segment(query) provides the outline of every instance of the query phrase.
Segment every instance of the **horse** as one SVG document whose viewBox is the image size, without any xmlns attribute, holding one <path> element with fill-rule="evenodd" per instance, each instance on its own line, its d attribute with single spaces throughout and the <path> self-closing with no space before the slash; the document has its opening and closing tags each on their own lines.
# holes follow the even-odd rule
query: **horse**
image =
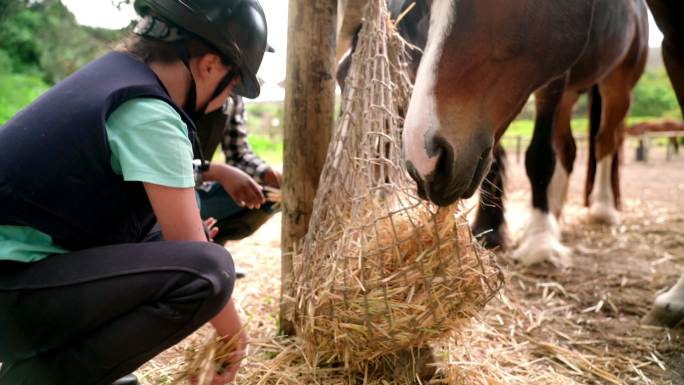
<svg viewBox="0 0 684 385">
<path fill-rule="evenodd" d="M 664 38 L 662 45 L 663 59 L 681 109 L 684 115 L 684 27 L 681 22 L 680 16 L 684 14 L 684 3 L 679 0 L 647 0 L 650 9 L 659 28 L 663 32 Z M 684 322 L 684 272 L 672 288 L 656 297 L 652 308 L 644 318 L 644 322 L 648 324 L 673 327 Z"/>
<path fill-rule="evenodd" d="M 652 133 L 665 132 L 670 133 L 683 132 L 682 137 L 684 140 L 684 123 L 673 119 L 662 119 L 658 120 L 653 120 L 641 122 L 633 125 L 627 128 L 626 132 L 628 135 L 640 137 L 639 140 L 640 149 L 644 147 L 643 136 L 648 133 Z M 669 136 L 669 143 L 673 148 L 675 154 L 679 153 L 679 136 Z"/>
<path fill-rule="evenodd" d="M 636 136 L 643 135 L 650 132 L 676 132 L 680 131 L 684 132 L 684 122 L 672 119 L 660 119 L 658 120 L 651 120 L 638 123 L 634 124 L 627 128 L 626 133 L 630 135 Z"/>
<path fill-rule="evenodd" d="M 665 132 L 674 136 L 668 136 L 669 143 L 673 148 L 675 154 L 679 154 L 679 136 L 673 133 L 680 132 L 684 132 L 684 123 L 673 119 L 661 119 L 659 120 L 653 120 L 637 123 L 627 128 L 626 134 L 639 137 L 639 147 L 644 149 L 644 142 L 643 135 L 650 133 L 661 133 Z M 680 137 L 684 140 L 684 134 Z"/>
<path fill-rule="evenodd" d="M 480 234 L 480 238 L 487 247 L 494 248 L 505 246 L 506 234 L 504 207 L 505 151 L 497 142 L 493 150 L 494 159 L 488 174 L 480 188 L 480 199 L 473 227 L 473 233 Z M 396 29 L 409 44 L 409 71 L 414 81 L 427 40 L 431 2 L 424 0 L 387 0 L 392 19 L 403 16 Z M 581 91 L 568 86 L 564 97 L 555 133 L 555 146 L 559 148 L 560 170 L 556 174 L 556 193 L 551 195 L 550 200 L 551 211 L 558 217 L 561 211 L 567 189 L 567 176 L 571 173 L 577 150 L 570 129 L 571 111 Z M 616 209 L 619 205 L 618 161 L 616 153 L 611 164 L 611 190 L 613 198 L 613 205 Z M 593 220 L 600 222 L 617 222 L 616 210 L 600 210 L 604 206 L 598 205 L 591 210 Z M 349 68 L 354 45 L 352 42 L 352 49 L 339 64 L 337 80 L 344 87 L 344 79 Z M 585 201 L 589 202 L 596 166 L 595 158 L 590 158 L 587 181 L 585 188 Z M 645 61 L 636 61 L 631 63 L 634 74 L 641 75 Z M 598 127 L 600 123 L 600 114 L 594 113 L 593 126 Z M 566 255 L 567 251 L 559 244 L 555 246 L 559 254 Z M 590 145 L 594 146 L 596 135 L 590 137 Z M 600 111 L 600 107 L 594 107 L 594 111 Z M 640 54 L 645 58 L 644 50 Z M 353 42 L 353 38 L 345 39 Z M 598 100 L 599 96 L 591 100 Z"/>
<path fill-rule="evenodd" d="M 421 195 L 439 205 L 444 206 L 473 194 L 492 164 L 494 146 L 531 94 L 535 94 L 537 112 L 533 136 L 526 154 L 525 166 L 532 185 L 532 210 L 530 223 L 523 239 L 513 258 L 527 264 L 549 261 L 559 265 L 570 265 L 569 251 L 560 241 L 557 216 L 561 211 L 574 158 L 574 141 L 570 132 L 570 111 L 580 92 L 589 90 L 591 94 L 592 135 L 597 141 L 592 153 L 596 158 L 596 189 L 591 194 L 590 215 L 597 220 L 617 222 L 616 157 L 624 120 L 631 102 L 632 90 L 645 67 L 648 36 L 647 8 L 643 0 L 578 0 L 570 2 L 541 2 L 530 0 L 433 0 L 426 48 L 417 75 L 403 130 L 403 145 L 407 167 Z M 564 136 L 566 145 L 553 144 L 556 135 Z"/>
</svg>

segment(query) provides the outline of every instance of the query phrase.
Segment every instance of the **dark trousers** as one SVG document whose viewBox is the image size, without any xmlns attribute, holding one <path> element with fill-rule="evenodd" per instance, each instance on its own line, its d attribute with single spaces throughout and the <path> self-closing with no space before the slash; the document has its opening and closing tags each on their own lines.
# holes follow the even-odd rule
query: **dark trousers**
<svg viewBox="0 0 684 385">
<path fill-rule="evenodd" d="M 0 374 L 0 385 L 109 385 L 117 379 L 133 371 L 159 353 L 175 344 L 211 319 L 224 307 L 232 292 L 235 274 L 232 259 L 223 247 L 205 242 L 147 242 L 149 243 L 115 245 L 53 256 L 36 263 L 0 262 L 0 360 L 3 364 Z"/>
</svg>

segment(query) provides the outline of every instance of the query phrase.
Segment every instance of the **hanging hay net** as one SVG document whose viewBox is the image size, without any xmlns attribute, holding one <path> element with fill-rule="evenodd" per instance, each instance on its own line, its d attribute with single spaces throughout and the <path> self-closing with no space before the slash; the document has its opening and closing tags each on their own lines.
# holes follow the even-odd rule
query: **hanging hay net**
<svg viewBox="0 0 684 385">
<path fill-rule="evenodd" d="M 350 370 L 364 372 L 377 363 L 413 350 L 458 332 L 491 299 L 501 286 L 501 275 L 491 256 L 477 244 L 463 215 L 455 215 L 459 206 L 439 209 L 417 197 L 414 184 L 407 175 L 401 155 L 401 114 L 407 104 L 411 88 L 406 69 L 405 42 L 395 33 L 383 0 L 375 0 L 370 2 L 342 99 L 342 113 L 329 148 L 327 160 L 321 176 L 308 233 L 295 257 L 295 308 L 293 318 L 307 358 L 311 363 L 320 365 L 342 363 Z"/>
</svg>

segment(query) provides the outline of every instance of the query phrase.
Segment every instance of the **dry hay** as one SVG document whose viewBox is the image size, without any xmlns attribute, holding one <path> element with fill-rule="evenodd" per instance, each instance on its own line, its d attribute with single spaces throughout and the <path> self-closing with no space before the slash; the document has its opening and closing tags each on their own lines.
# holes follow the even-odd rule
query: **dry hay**
<svg viewBox="0 0 684 385">
<path fill-rule="evenodd" d="M 575 251 L 576 264 L 570 271 L 521 270 L 513 265 L 503 265 L 507 281 L 506 289 L 488 304 L 482 316 L 461 332 L 461 337 L 435 347 L 436 354 L 445 361 L 432 384 L 477 385 L 543 385 L 598 384 L 655 385 L 684 384 L 672 374 L 683 367 L 681 331 L 672 331 L 638 325 L 639 319 L 648 308 L 655 292 L 671 285 L 680 273 L 671 267 L 684 264 L 684 217 L 681 212 L 684 181 L 680 181 L 678 194 L 662 193 L 672 191 L 671 174 L 682 169 L 665 165 L 651 167 L 630 165 L 625 171 L 629 175 L 636 167 L 641 173 L 623 180 L 635 184 L 624 191 L 637 191 L 641 199 L 626 200 L 624 225 L 616 228 L 592 227 L 576 223 L 566 227 L 564 239 Z M 250 276 L 236 286 L 235 298 L 252 325 L 249 353 L 238 376 L 237 384 L 278 385 L 302 385 L 391 384 L 388 380 L 368 378 L 364 373 L 351 373 L 342 366 L 318 366 L 309 361 L 300 340 L 275 337 L 278 308 L 276 298 L 280 285 L 280 246 L 277 238 L 279 222 L 273 220 L 255 236 L 229 247 L 239 264 L 250 271 Z M 185 361 L 186 347 L 200 344 L 210 333 L 210 328 L 205 328 L 187 340 L 153 360 L 138 372 L 143 385 L 169 384 L 171 372 Z M 515 192 L 508 196 L 522 207 L 528 200 L 527 193 Z M 519 168 L 521 189 L 528 189 L 524 169 Z M 579 188 L 569 196 L 581 197 Z M 580 207 L 579 202 L 565 211 Z"/>
<path fill-rule="evenodd" d="M 641 186 L 643 180 L 661 181 L 660 187 L 651 183 L 647 189 L 628 188 L 622 227 L 612 228 L 587 226 L 581 223 L 581 183 L 576 183 L 566 215 L 570 223 L 565 226 L 564 239 L 575 251 L 575 266 L 569 271 L 521 269 L 507 262 L 505 254 L 500 256 L 508 282 L 504 291 L 490 302 L 481 317 L 464 330 L 462 338 L 436 347 L 436 354 L 446 360 L 432 384 L 477 385 L 529 385 L 614 384 L 616 377 L 624 385 L 682 385 L 681 374 L 684 360 L 682 332 L 639 326 L 639 319 L 647 311 L 656 291 L 669 287 L 679 277 L 679 270 L 671 267 L 684 265 L 684 216 L 681 212 L 682 198 L 661 193 L 673 184 L 684 191 L 684 177 L 659 179 L 647 175 L 675 172 L 681 167 L 680 163 L 654 168 L 630 165 L 625 171 L 625 181 Z M 352 375 L 341 367 L 317 367 L 307 362 L 299 340 L 276 338 L 280 268 L 279 215 L 250 238 L 228 245 L 237 263 L 249 271 L 249 277 L 237 283 L 233 298 L 251 327 L 249 352 L 238 375 L 237 385 L 355 385 L 364 383 L 364 373 Z M 170 383 L 168 373 L 184 359 L 186 346 L 200 344 L 212 331 L 207 327 L 163 354 L 138 371 L 142 385 L 164 385 Z M 515 192 L 527 188 L 524 167 L 514 164 L 510 169 L 515 191 L 509 195 L 509 208 L 522 212 L 529 196 Z M 367 379 L 366 384 L 383 382 Z"/>
<path fill-rule="evenodd" d="M 193 381 L 194 385 L 207 385 L 211 384 L 215 373 L 222 374 L 225 369 L 232 365 L 237 364 L 243 360 L 244 356 L 235 356 L 240 346 L 240 341 L 241 333 L 237 333 L 231 339 L 227 340 L 218 336 L 214 331 L 204 342 L 197 346 L 190 346 L 185 349 L 185 356 L 176 374 L 171 376 L 173 379 L 173 384 L 183 383 L 185 381 Z"/>
<path fill-rule="evenodd" d="M 487 255 L 473 240 L 466 221 L 457 222 L 452 215 L 442 215 L 435 223 L 427 212 L 425 223 L 417 224 L 415 218 L 402 217 L 403 213 L 391 219 L 387 218 L 375 221 L 375 230 L 364 232 L 363 244 L 382 245 L 370 252 L 358 243 L 352 252 L 363 259 L 341 261 L 332 268 L 311 262 L 311 271 L 320 271 L 321 287 L 312 294 L 313 299 L 307 302 L 300 320 L 299 335 L 306 340 L 306 351 L 310 360 L 319 363 L 344 362 L 346 366 L 364 372 L 368 363 L 404 349 L 421 347 L 429 342 L 441 339 L 465 327 L 497 290 L 498 272 L 488 260 L 485 264 L 478 254 Z"/>
<path fill-rule="evenodd" d="M 321 176 L 308 233 L 295 260 L 295 310 L 293 318 L 308 361 L 315 365 L 343 364 L 346 369 L 382 378 L 392 377 L 395 382 L 414 382 L 416 370 L 423 370 L 413 355 L 430 356 L 422 347 L 459 331 L 477 314 L 499 289 L 501 282 L 500 272 L 493 262 L 492 255 L 478 246 L 464 217 L 453 215 L 457 207 L 438 209 L 416 196 L 414 182 L 408 177 L 401 154 L 400 113 L 406 106 L 411 87 L 406 74 L 405 43 L 394 31 L 383 0 L 369 2 L 367 17 L 361 31 L 344 92 L 341 117 L 328 151 L 328 157 Z"/>
</svg>

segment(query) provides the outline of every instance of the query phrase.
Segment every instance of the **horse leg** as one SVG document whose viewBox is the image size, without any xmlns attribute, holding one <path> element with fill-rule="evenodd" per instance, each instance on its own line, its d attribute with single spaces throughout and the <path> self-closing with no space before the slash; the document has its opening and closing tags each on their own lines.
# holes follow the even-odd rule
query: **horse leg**
<svg viewBox="0 0 684 385">
<path fill-rule="evenodd" d="M 677 155 L 679 154 L 679 142 L 677 138 L 678 137 L 670 137 L 669 139 L 671 144 L 672 144 L 674 154 Z"/>
<path fill-rule="evenodd" d="M 668 291 L 658 296 L 655 301 L 654 306 L 644 318 L 642 322 L 651 325 L 674 327 L 684 321 L 684 274 L 682 274 L 675 286 Z"/>
<path fill-rule="evenodd" d="M 473 233 L 476 235 L 482 234 L 479 238 L 485 247 L 492 249 L 495 248 L 505 248 L 507 236 L 506 226 L 504 214 L 504 199 L 505 193 L 504 188 L 506 165 L 507 160 L 505 151 L 501 145 L 497 144 L 494 148 L 494 161 L 488 174 L 481 186 L 477 213 L 473 226 Z"/>
<path fill-rule="evenodd" d="M 552 179 L 548 191 L 549 209 L 560 221 L 562 210 L 567 198 L 568 186 L 569 179 L 573 170 L 574 162 L 576 158 L 576 145 L 571 128 L 572 110 L 579 97 L 579 93 L 572 91 L 567 91 L 563 96 L 557 120 L 556 121 L 554 142 L 557 155 L 557 159 Z"/>
<path fill-rule="evenodd" d="M 595 190 L 590 197 L 589 220 L 595 223 L 602 223 L 612 225 L 619 223 L 620 217 L 617 210 L 619 195 L 619 183 L 617 170 L 618 162 L 617 157 L 621 139 L 621 131 L 631 103 L 632 92 L 630 79 L 625 76 L 629 74 L 624 71 L 615 71 L 598 84 L 603 104 L 600 127 L 595 139 L 596 140 L 595 153 L 597 161 L 597 169 L 595 183 Z"/>
<path fill-rule="evenodd" d="M 532 211 L 528 227 L 519 248 L 513 253 L 512 257 L 523 264 L 528 265 L 548 261 L 556 265 L 566 266 L 570 265 L 570 250 L 560 243 L 560 232 L 556 216 L 550 212 L 548 192 L 551 181 L 556 170 L 556 157 L 553 143 L 554 139 L 554 127 L 559 114 L 567 80 L 567 75 L 553 81 L 535 93 L 537 111 L 534 132 L 530 145 L 527 150 L 525 162 L 527 174 L 532 186 Z"/>
<path fill-rule="evenodd" d="M 647 0 L 656 22 L 665 36 L 663 43 L 663 58 L 671 81 L 679 102 L 680 107 L 684 112 L 684 29 L 679 18 L 681 14 L 682 3 L 677 1 L 653 0 Z M 684 320 L 684 275 L 682 275 L 676 285 L 667 292 L 657 297 L 653 309 L 646 317 L 644 321 L 650 324 L 674 326 Z"/>
<path fill-rule="evenodd" d="M 585 183 L 584 198 L 584 205 L 588 208 L 590 205 L 591 195 L 593 190 L 596 173 L 596 137 L 600 128 L 601 120 L 602 101 L 598 86 L 599 85 L 593 85 L 589 95 L 589 126 L 587 170 Z"/>
</svg>

